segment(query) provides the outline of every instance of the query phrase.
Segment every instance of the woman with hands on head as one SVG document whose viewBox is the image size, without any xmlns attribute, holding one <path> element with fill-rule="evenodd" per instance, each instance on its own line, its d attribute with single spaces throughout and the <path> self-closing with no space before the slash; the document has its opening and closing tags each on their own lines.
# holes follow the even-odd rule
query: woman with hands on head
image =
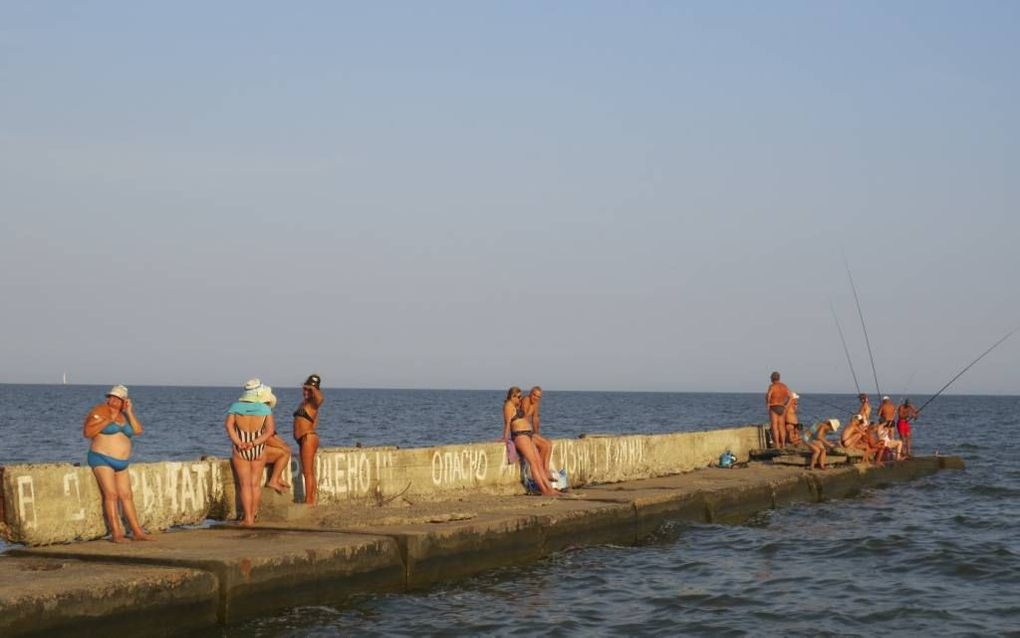
<svg viewBox="0 0 1020 638">
<path fill-rule="evenodd" d="M 301 405 L 293 414 L 294 437 L 300 448 L 301 469 L 305 493 L 305 504 L 315 505 L 317 497 L 317 479 L 315 475 L 315 456 L 319 446 L 319 437 L 316 431 L 319 409 L 324 401 L 324 397 L 321 391 L 321 377 L 317 374 L 311 374 L 305 381 L 302 387 L 303 396 Z"/>
<path fill-rule="evenodd" d="M 128 522 L 135 540 L 155 540 L 140 527 L 135 509 L 128 470 L 132 447 L 132 437 L 143 434 L 144 428 L 133 412 L 133 404 L 128 395 L 128 389 L 122 385 L 115 385 L 106 393 L 106 401 L 93 407 L 85 418 L 83 429 L 84 438 L 92 439 L 86 462 L 92 469 L 102 494 L 104 514 L 111 533 L 111 541 L 117 543 L 130 542 L 124 531 L 118 510 L 118 503 Z"/>
</svg>

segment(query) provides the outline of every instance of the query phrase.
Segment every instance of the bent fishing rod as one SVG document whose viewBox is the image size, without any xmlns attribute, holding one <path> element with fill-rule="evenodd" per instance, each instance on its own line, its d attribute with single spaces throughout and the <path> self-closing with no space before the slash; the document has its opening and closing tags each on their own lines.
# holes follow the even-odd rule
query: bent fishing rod
<svg viewBox="0 0 1020 638">
<path fill-rule="evenodd" d="M 1020 327 L 1015 328 L 1000 339 L 964 368 L 948 382 L 934 395 L 925 402 L 916 412 L 918 414 L 929 404 L 940 395 L 954 382 L 974 365 L 1011 336 L 1020 329 Z"/>
</svg>

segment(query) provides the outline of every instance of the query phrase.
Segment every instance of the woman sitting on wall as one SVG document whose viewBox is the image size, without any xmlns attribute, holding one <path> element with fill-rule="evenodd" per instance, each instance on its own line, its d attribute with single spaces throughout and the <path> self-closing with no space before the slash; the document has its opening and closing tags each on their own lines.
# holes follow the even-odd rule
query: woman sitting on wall
<svg viewBox="0 0 1020 638">
<path fill-rule="evenodd" d="M 264 451 L 267 441 L 275 434 L 275 426 L 270 406 L 263 402 L 267 389 L 258 378 L 245 382 L 244 391 L 240 398 L 230 406 L 225 422 L 225 429 L 233 444 L 232 464 L 235 472 L 243 511 L 243 525 L 248 526 L 254 525 L 261 499 L 261 484 L 266 461 Z"/>
<path fill-rule="evenodd" d="M 541 471 L 542 462 L 537 448 L 532 439 L 534 433 L 524 411 L 521 407 L 522 393 L 519 387 L 513 386 L 508 391 L 503 407 L 504 426 L 503 431 L 503 442 L 512 441 L 523 460 L 528 463 L 532 479 L 538 487 L 543 496 L 560 496 L 559 492 L 552 488 L 549 477 L 546 472 Z"/>
<path fill-rule="evenodd" d="M 283 484 L 282 479 L 283 471 L 288 468 L 292 454 L 291 449 L 277 432 L 267 440 L 265 452 L 267 465 L 271 466 L 270 477 L 266 486 L 281 494 L 287 491 L 287 485 Z M 275 409 L 277 398 L 273 393 L 270 386 L 263 385 L 263 390 L 260 396 L 260 401 L 268 406 L 271 410 Z"/>
<path fill-rule="evenodd" d="M 135 508 L 128 469 L 132 448 L 132 437 L 143 434 L 143 426 L 134 414 L 132 401 L 128 397 L 128 389 L 122 385 L 115 385 L 106 395 L 105 403 L 94 406 L 86 416 L 83 427 L 83 436 L 91 440 L 87 461 L 95 476 L 103 497 L 103 511 L 111 533 L 111 542 L 120 543 L 131 542 L 126 538 L 118 510 L 118 503 L 130 526 L 134 540 L 155 540 L 152 536 L 146 534 L 139 524 Z"/>
</svg>

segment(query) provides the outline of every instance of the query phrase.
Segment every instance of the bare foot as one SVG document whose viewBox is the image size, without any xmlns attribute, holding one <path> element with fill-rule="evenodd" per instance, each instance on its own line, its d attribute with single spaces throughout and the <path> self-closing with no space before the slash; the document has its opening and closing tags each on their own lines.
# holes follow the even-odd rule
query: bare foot
<svg viewBox="0 0 1020 638">
<path fill-rule="evenodd" d="M 131 543 L 131 539 L 123 536 L 111 536 L 110 542 L 122 544 Z"/>
<path fill-rule="evenodd" d="M 239 524 L 244 527 L 254 527 L 254 520 L 250 520 L 245 519 Z"/>
<path fill-rule="evenodd" d="M 140 541 L 155 541 L 157 540 L 155 536 L 148 534 L 144 532 L 138 533 L 133 533 L 133 540 Z"/>
<path fill-rule="evenodd" d="M 287 487 L 280 483 L 275 483 L 271 482 L 266 485 L 275 491 L 279 494 L 282 494 L 287 491 Z"/>
</svg>

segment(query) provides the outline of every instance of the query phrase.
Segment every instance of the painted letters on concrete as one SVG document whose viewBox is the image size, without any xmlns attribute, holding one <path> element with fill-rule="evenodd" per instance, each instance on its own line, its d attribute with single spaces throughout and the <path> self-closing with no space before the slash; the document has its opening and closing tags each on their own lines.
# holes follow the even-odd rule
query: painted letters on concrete
<svg viewBox="0 0 1020 638">
<path fill-rule="evenodd" d="M 320 450 L 315 462 L 321 503 L 383 502 L 403 495 L 419 499 L 444 499 L 464 490 L 506 495 L 523 493 L 518 466 L 506 464 L 504 444 L 495 442 L 408 449 L 381 448 L 330 448 Z M 552 467 L 566 469 L 572 486 L 616 482 L 676 474 L 706 466 L 727 449 L 743 459 L 759 442 L 757 425 L 701 432 L 652 435 L 611 436 L 553 440 Z M 10 541 L 37 545 L 103 537 L 107 533 L 98 487 L 90 469 L 66 464 L 9 465 L 0 472 L 6 533 Z M 128 469 L 140 522 L 148 529 L 164 529 L 177 525 L 199 523 L 208 518 L 227 519 L 236 513 L 234 481 L 229 461 L 220 459 L 134 464 Z M 282 478 L 285 484 L 293 484 L 292 474 L 300 476 L 296 460 Z"/>
</svg>

